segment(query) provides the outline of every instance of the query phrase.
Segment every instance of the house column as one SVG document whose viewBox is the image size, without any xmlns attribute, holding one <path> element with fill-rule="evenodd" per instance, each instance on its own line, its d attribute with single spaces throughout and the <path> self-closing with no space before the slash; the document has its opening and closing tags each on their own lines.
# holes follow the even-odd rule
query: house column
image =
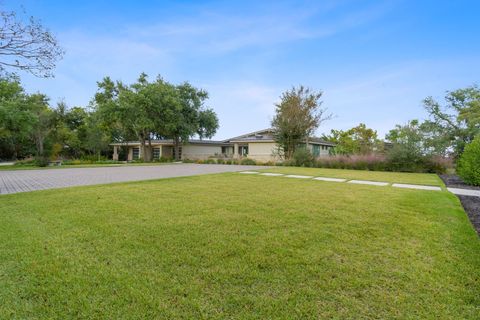
<svg viewBox="0 0 480 320">
<path fill-rule="evenodd" d="M 238 147 L 238 143 L 235 143 L 234 146 L 233 153 L 233 157 L 235 158 L 239 158 Z"/>
<path fill-rule="evenodd" d="M 118 146 L 114 145 L 113 148 L 113 155 L 112 159 L 115 161 L 118 161 Z"/>
</svg>

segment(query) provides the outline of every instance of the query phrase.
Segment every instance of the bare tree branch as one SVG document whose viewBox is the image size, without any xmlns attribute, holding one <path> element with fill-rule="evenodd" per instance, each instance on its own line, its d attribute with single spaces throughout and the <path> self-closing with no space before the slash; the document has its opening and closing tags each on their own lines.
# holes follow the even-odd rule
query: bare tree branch
<svg viewBox="0 0 480 320">
<path fill-rule="evenodd" d="M 38 77 L 52 77 L 57 61 L 63 57 L 64 51 L 59 45 L 56 38 L 48 29 L 44 28 L 40 21 L 30 17 L 26 23 L 17 17 L 16 12 L 0 11 L 0 72 L 7 72 L 7 68 L 22 70 L 26 71 Z"/>
</svg>

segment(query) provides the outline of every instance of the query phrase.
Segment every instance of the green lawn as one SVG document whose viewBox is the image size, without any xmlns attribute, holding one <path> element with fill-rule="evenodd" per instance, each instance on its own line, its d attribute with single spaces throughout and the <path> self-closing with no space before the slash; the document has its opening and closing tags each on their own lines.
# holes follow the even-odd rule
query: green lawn
<svg viewBox="0 0 480 320">
<path fill-rule="evenodd" d="M 414 184 L 438 186 L 444 187 L 444 185 L 440 178 L 435 174 L 413 173 L 389 172 L 376 171 L 358 170 L 334 169 L 320 168 L 289 167 L 276 167 L 274 168 L 261 170 L 267 172 L 272 172 L 288 174 L 309 175 L 326 177 L 365 180 L 376 181 L 382 181 L 392 183 L 401 183 Z"/>
<path fill-rule="evenodd" d="M 91 319 L 273 319 L 358 319 L 362 318 L 405 319 L 477 319 L 480 312 L 480 243 L 456 197 L 449 193 L 389 188 L 227 173 L 223 174 L 100 186 L 83 187 L 0 196 L 0 319 Z"/>
</svg>

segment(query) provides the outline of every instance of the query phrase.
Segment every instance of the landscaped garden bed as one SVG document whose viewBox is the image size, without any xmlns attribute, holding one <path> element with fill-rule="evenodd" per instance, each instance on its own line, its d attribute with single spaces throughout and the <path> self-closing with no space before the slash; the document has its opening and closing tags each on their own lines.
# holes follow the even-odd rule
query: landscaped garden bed
<svg viewBox="0 0 480 320">
<path fill-rule="evenodd" d="M 463 195 L 458 195 L 458 196 L 472 224 L 476 230 L 480 236 L 480 197 L 469 196 Z M 461 178 L 456 175 L 439 175 L 444 182 L 447 187 L 464 189 L 475 190 L 480 190 L 480 186 L 473 186 L 465 183 Z"/>
</svg>

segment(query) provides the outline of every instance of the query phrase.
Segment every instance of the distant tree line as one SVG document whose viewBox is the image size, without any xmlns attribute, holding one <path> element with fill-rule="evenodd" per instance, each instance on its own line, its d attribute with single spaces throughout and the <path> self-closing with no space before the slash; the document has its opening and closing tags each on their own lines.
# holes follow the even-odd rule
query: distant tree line
<svg viewBox="0 0 480 320">
<path fill-rule="evenodd" d="M 98 90 L 88 107 L 68 107 L 63 101 L 51 107 L 48 97 L 41 93 L 27 94 L 16 77 L 0 78 L 0 159 L 19 159 L 34 156 L 42 162 L 46 159 L 93 157 L 99 159 L 111 155 L 109 143 L 139 140 L 143 147 L 143 161 L 151 161 L 152 152 L 147 152 L 153 139 L 172 139 L 177 147 L 175 157 L 179 158 L 178 147 L 192 137 L 197 135 L 200 139 L 212 137 L 218 128 L 218 119 L 214 111 L 204 105 L 209 93 L 194 87 L 187 82 L 177 85 L 172 84 L 159 77 L 154 81 L 149 82 L 146 74 L 141 74 L 136 84 L 127 85 L 119 81 L 114 82 L 108 76 L 98 83 Z"/>
<path fill-rule="evenodd" d="M 455 161 L 459 160 L 467 146 L 473 142 L 474 138 L 480 134 L 480 89 L 477 84 L 463 89 L 447 92 L 443 105 L 431 97 L 425 98 L 423 103 L 429 117 L 424 122 L 414 119 L 404 124 L 398 124 L 388 132 L 384 140 L 379 138 L 376 131 L 361 123 L 357 126 L 347 130 L 332 130 L 329 134 L 323 135 L 323 139 L 336 144 L 331 153 L 345 163 L 345 158 L 354 156 L 360 161 L 371 161 L 372 157 L 367 159 L 358 156 L 384 155 L 384 158 L 376 157 L 388 163 L 384 167 L 391 170 L 406 171 L 421 171 L 430 170 L 433 162 L 448 159 Z M 286 161 L 296 158 L 294 163 L 304 163 L 311 164 L 314 158 L 305 154 L 305 149 L 301 147 L 315 131 L 323 120 L 327 120 L 331 117 L 321 105 L 321 92 L 315 92 L 302 86 L 285 92 L 281 97 L 281 102 L 276 105 L 276 114 L 272 121 L 272 125 L 276 132 L 276 140 L 283 152 L 279 152 Z M 475 166 L 480 169 L 480 163 Z M 346 162 L 351 163 L 351 158 Z"/>
</svg>

